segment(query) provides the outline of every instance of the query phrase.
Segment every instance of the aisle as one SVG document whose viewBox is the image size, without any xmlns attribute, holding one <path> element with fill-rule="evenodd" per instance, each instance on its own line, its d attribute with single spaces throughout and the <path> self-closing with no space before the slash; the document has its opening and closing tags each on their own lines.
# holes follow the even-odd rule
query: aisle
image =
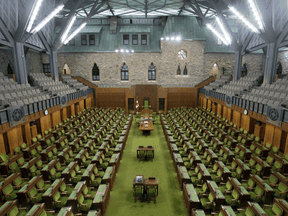
<svg viewBox="0 0 288 216">
<path fill-rule="evenodd" d="M 180 190 L 177 179 L 177 175 L 174 170 L 173 165 L 159 119 L 154 125 L 154 129 L 148 137 L 143 136 L 136 125 L 135 120 L 133 120 L 123 157 L 120 163 L 119 171 L 116 176 L 116 181 L 113 190 L 111 193 L 110 201 L 107 212 L 107 216 L 123 215 L 128 216 L 176 216 L 187 215 L 182 195 L 184 193 Z M 144 175 L 144 179 L 154 175 L 159 180 L 159 194 L 155 205 L 152 201 L 149 203 L 145 202 L 141 203 L 139 200 L 134 204 L 133 189 L 133 180 L 136 175 Z M 152 162 L 143 161 L 139 162 L 136 157 L 136 150 L 139 145 L 147 146 L 150 145 L 154 147 L 155 151 L 155 158 Z"/>
</svg>

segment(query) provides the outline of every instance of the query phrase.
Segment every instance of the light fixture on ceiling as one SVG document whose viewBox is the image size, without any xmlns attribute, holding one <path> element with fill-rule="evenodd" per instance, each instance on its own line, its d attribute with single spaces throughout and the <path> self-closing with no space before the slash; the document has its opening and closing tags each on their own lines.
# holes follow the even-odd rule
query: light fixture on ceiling
<svg viewBox="0 0 288 216">
<path fill-rule="evenodd" d="M 229 6 L 229 8 L 242 22 L 249 28 L 254 32 L 258 34 L 260 33 L 258 29 L 252 24 L 238 11 L 232 6 Z"/>
<path fill-rule="evenodd" d="M 86 26 L 87 22 L 82 23 L 69 37 L 64 41 L 64 44 L 66 44 L 73 38 Z"/>
<path fill-rule="evenodd" d="M 168 37 L 166 37 L 166 39 L 168 42 L 170 38 Z"/>
<path fill-rule="evenodd" d="M 229 45 L 232 43 L 231 38 L 227 31 L 226 30 L 226 29 L 223 24 L 219 17 L 216 17 L 216 20 L 221 29 L 224 34 L 225 38 Z"/>
<path fill-rule="evenodd" d="M 64 8 L 64 4 L 61 4 L 58 6 L 47 16 L 33 29 L 31 33 L 34 34 L 36 33 L 44 27 L 50 20 Z"/>
<path fill-rule="evenodd" d="M 264 30 L 264 26 L 262 17 L 259 9 L 254 1 L 255 0 L 248 0 L 248 2 L 250 5 L 253 12 L 255 18 L 258 24 L 258 26 L 262 31 Z"/>
<path fill-rule="evenodd" d="M 126 53 L 129 53 L 129 50 L 126 50 Z"/>
<path fill-rule="evenodd" d="M 117 53 L 120 51 L 117 49 L 114 51 Z"/>
<path fill-rule="evenodd" d="M 171 41 L 174 41 L 175 39 L 175 37 L 171 37 Z"/>
<path fill-rule="evenodd" d="M 164 39 L 162 36 L 161 40 L 163 41 Z"/>
<path fill-rule="evenodd" d="M 119 51 L 122 53 L 125 51 L 122 49 Z"/>
<path fill-rule="evenodd" d="M 131 50 L 131 53 L 134 53 L 134 50 Z"/>
<path fill-rule="evenodd" d="M 68 34 L 72 27 L 76 19 L 76 18 L 75 14 L 72 19 L 69 23 L 64 33 L 63 34 L 61 39 L 62 43 L 65 41 L 68 35 Z"/>
<path fill-rule="evenodd" d="M 220 33 L 215 30 L 211 25 L 212 24 L 207 24 L 207 28 L 208 28 L 221 40 L 224 44 L 228 46 L 228 42 L 222 37 Z"/>
<path fill-rule="evenodd" d="M 28 25 L 26 29 L 27 32 L 30 32 L 34 23 L 35 20 L 37 16 L 43 1 L 44 0 L 36 0 L 36 2 L 34 4 L 33 11 L 30 18 Z"/>
<path fill-rule="evenodd" d="M 176 41 L 180 41 L 181 39 L 180 35 L 179 37 L 178 35 L 176 38 Z"/>
</svg>

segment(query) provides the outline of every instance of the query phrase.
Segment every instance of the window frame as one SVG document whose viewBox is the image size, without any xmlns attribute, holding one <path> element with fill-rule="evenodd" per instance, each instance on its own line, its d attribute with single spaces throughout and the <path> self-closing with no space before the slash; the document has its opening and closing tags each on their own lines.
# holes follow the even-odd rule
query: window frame
<svg viewBox="0 0 288 216">
<path fill-rule="evenodd" d="M 141 45 L 147 45 L 148 44 L 147 39 L 148 41 L 148 37 L 147 34 L 141 34 Z M 142 37 L 146 37 L 146 42 L 147 43 L 143 44 L 144 38 Z"/>
<path fill-rule="evenodd" d="M 80 36 L 81 40 L 81 46 L 87 46 L 88 45 L 87 36 L 86 34 L 83 34 Z M 85 38 L 86 44 L 83 44 L 83 39 L 82 39 L 85 35 Z"/>
<path fill-rule="evenodd" d="M 100 81 L 100 70 L 97 64 L 95 62 L 92 69 L 92 80 L 93 81 Z M 95 75 L 93 74 L 93 72 L 95 65 L 98 69 L 98 76 L 97 74 Z M 96 76 L 96 79 L 93 78 L 94 76 Z"/>
<path fill-rule="evenodd" d="M 132 34 L 132 45 L 138 45 L 138 34 Z M 136 39 L 133 38 L 135 37 L 135 38 L 137 37 L 137 43 L 134 43 L 134 41 L 136 41 Z"/>
<path fill-rule="evenodd" d="M 154 62 L 152 62 L 149 67 L 148 70 L 148 81 L 156 81 L 156 69 L 153 63 Z"/>
<path fill-rule="evenodd" d="M 188 69 L 186 64 L 183 70 L 183 75 L 187 75 L 188 75 Z M 185 68 L 186 70 L 186 74 L 185 73 Z"/>
<path fill-rule="evenodd" d="M 120 76 L 121 80 L 122 81 L 128 81 L 129 79 L 129 70 L 125 62 L 124 62 L 121 68 L 121 75 L 120 73 L 121 77 Z M 124 70 L 124 66 L 125 64 L 126 68 Z"/>
<path fill-rule="evenodd" d="M 43 73 L 51 73 L 51 67 L 50 63 L 43 63 Z M 47 68 L 48 70 L 49 72 L 46 71 Z M 47 67 L 46 69 L 45 67 L 46 65 Z"/>
<path fill-rule="evenodd" d="M 123 34 L 123 45 L 129 45 L 129 42 L 130 38 L 129 34 Z M 124 42 L 127 41 L 127 43 Z M 126 38 L 125 39 L 125 37 L 126 37 Z"/>
<path fill-rule="evenodd" d="M 89 46 L 95 46 L 96 44 L 96 36 L 92 34 L 88 35 L 89 42 Z M 92 43 L 89 41 L 91 41 L 90 37 L 94 37 L 94 44 L 90 44 Z M 93 40 L 92 39 L 92 41 L 93 41 Z"/>
</svg>

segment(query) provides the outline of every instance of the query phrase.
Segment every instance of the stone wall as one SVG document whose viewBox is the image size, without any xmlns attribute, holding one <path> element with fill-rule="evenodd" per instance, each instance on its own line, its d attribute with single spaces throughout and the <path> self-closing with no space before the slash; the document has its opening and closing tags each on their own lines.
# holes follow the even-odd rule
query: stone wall
<svg viewBox="0 0 288 216">
<path fill-rule="evenodd" d="M 288 74 L 288 51 L 280 51 L 278 55 L 277 63 L 278 62 L 280 61 L 282 65 L 282 74 Z"/>
<path fill-rule="evenodd" d="M 0 72 L 7 74 L 7 70 L 8 64 L 10 64 L 13 70 L 13 54 L 11 49 L 0 49 Z"/>
<path fill-rule="evenodd" d="M 42 54 L 36 51 L 34 51 L 31 49 L 30 48 L 26 56 L 27 60 L 26 62 L 28 71 L 27 70 L 28 75 L 30 73 L 43 73 L 43 69 L 42 58 Z"/>
<path fill-rule="evenodd" d="M 204 53 L 205 41 L 187 41 L 189 40 L 181 42 L 169 42 L 161 41 L 161 52 L 147 53 L 135 53 L 131 54 L 127 53 L 117 53 L 113 52 L 109 53 L 58 53 L 58 63 L 59 73 L 62 72 L 65 63 L 67 63 L 70 68 L 72 76 L 81 76 L 86 79 L 92 81 L 92 69 L 95 62 L 100 70 L 100 81 L 94 81 L 94 83 L 101 87 L 115 87 L 128 86 L 138 84 L 154 84 L 161 85 L 165 87 L 179 87 L 194 86 L 210 75 L 204 70 L 205 62 Z M 129 68 L 129 81 L 121 81 L 120 72 L 124 61 Z M 148 81 L 148 69 L 151 63 L 152 61 L 156 69 L 156 81 Z M 178 57 L 178 52 L 183 49 L 187 54 L 186 60 Z M 175 75 L 179 64 L 180 65 L 181 71 L 181 75 Z M 188 75 L 183 75 L 185 64 L 188 70 Z"/>
<path fill-rule="evenodd" d="M 260 72 L 264 73 L 265 65 L 265 55 L 263 54 L 248 54 L 244 55 L 242 60 L 242 64 L 246 63 L 247 68 L 248 72 Z"/>
<path fill-rule="evenodd" d="M 231 54 L 229 53 L 226 54 L 222 53 L 206 53 L 205 56 L 205 69 L 204 67 L 205 73 L 206 73 L 210 75 L 211 74 L 211 70 L 215 63 L 217 65 L 219 73 L 220 74 L 222 74 L 223 68 L 224 67 L 226 72 L 224 73 L 230 74 L 234 71 L 235 57 L 235 56 L 232 52 Z"/>
</svg>

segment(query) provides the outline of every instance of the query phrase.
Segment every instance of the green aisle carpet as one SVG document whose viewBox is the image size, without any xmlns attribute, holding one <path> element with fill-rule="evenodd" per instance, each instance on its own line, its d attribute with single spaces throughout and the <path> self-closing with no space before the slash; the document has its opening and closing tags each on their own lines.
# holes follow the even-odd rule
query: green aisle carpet
<svg viewBox="0 0 288 216">
<path fill-rule="evenodd" d="M 149 136 L 143 136 L 141 131 L 138 128 L 134 120 L 133 120 L 123 156 L 121 161 L 119 170 L 116 176 L 116 181 L 114 185 L 107 211 L 107 216 L 123 215 L 130 216 L 176 216 L 187 215 L 182 195 L 183 193 L 180 189 L 178 184 L 177 175 L 174 170 L 173 163 L 171 159 L 162 128 L 159 120 L 158 119 L 154 125 L 154 129 Z M 159 186 L 159 194 L 156 201 L 156 205 L 152 200 L 150 203 L 138 201 L 134 204 L 133 189 L 133 180 L 136 175 L 144 175 L 144 178 L 151 176 L 158 178 Z M 136 157 L 136 148 L 141 145 L 146 146 L 150 145 L 154 147 L 155 151 L 155 157 L 153 162 L 143 161 L 139 162 Z"/>
</svg>

